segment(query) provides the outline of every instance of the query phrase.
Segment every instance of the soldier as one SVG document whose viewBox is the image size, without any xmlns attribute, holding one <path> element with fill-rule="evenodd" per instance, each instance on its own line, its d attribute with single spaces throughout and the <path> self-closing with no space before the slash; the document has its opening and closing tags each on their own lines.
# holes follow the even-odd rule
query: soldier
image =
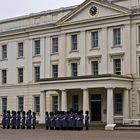
<svg viewBox="0 0 140 140">
<path fill-rule="evenodd" d="M 20 119 L 21 121 L 20 111 L 17 112 L 16 121 L 16 128 L 19 129 L 20 129 Z"/>
<path fill-rule="evenodd" d="M 55 125 L 55 121 L 54 114 L 53 112 L 50 112 L 50 130 L 54 130 Z"/>
<path fill-rule="evenodd" d="M 31 123 L 32 115 L 31 117 L 31 113 L 30 109 L 27 113 L 27 117 L 26 122 L 27 129 L 31 129 Z"/>
<path fill-rule="evenodd" d="M 68 113 L 64 112 L 62 118 L 62 126 L 63 130 L 66 130 L 68 126 L 67 123 L 67 114 Z"/>
<path fill-rule="evenodd" d="M 36 114 L 37 113 L 33 112 L 32 121 L 32 128 L 35 129 L 36 127 Z"/>
<path fill-rule="evenodd" d="M 74 128 L 73 129 L 74 125 L 74 115 L 72 111 L 71 111 L 68 116 L 68 124 L 69 130 L 73 130 Z"/>
<path fill-rule="evenodd" d="M 60 130 L 61 126 L 60 117 L 60 113 L 61 112 L 57 111 L 55 117 L 55 126 L 56 130 Z"/>
<path fill-rule="evenodd" d="M 11 121 L 11 125 L 12 129 L 15 129 L 16 127 L 16 112 L 14 111 L 12 111 Z"/>
<path fill-rule="evenodd" d="M 6 120 L 6 125 L 7 129 L 10 129 L 10 120 L 11 118 L 10 111 L 7 111 Z"/>
<path fill-rule="evenodd" d="M 25 118 L 25 111 L 22 112 L 21 123 L 21 129 L 25 129 L 25 123 L 26 125 Z"/>
<path fill-rule="evenodd" d="M 50 126 L 50 122 L 49 113 L 47 111 L 45 114 L 45 126 L 46 130 L 48 130 Z"/>
<path fill-rule="evenodd" d="M 87 131 L 89 127 L 89 114 L 88 116 L 89 112 L 87 111 L 84 113 L 86 114 L 85 117 L 85 127 Z"/>
<path fill-rule="evenodd" d="M 2 125 L 4 130 L 6 127 L 6 110 L 3 110 L 2 121 Z"/>
</svg>

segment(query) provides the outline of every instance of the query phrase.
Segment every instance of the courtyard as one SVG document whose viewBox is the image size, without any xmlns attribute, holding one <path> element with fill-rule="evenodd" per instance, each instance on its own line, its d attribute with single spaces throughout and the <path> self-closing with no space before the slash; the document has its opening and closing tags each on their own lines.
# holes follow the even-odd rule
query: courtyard
<svg viewBox="0 0 140 140">
<path fill-rule="evenodd" d="M 0 129 L 0 140 L 139 140 L 140 138 L 140 131 L 136 130 L 130 131 L 131 130 L 123 131 L 110 131 L 98 130 L 80 131 L 48 131 L 43 129 L 29 130 L 6 130 Z"/>
</svg>

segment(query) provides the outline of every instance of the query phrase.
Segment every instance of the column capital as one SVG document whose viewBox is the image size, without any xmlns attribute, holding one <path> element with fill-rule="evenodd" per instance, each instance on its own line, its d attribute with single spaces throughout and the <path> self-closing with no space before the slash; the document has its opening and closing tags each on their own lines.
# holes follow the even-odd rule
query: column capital
<svg viewBox="0 0 140 140">
<path fill-rule="evenodd" d="M 81 88 L 81 90 L 82 90 L 85 91 L 83 90 L 88 91 L 88 88 Z"/>
</svg>

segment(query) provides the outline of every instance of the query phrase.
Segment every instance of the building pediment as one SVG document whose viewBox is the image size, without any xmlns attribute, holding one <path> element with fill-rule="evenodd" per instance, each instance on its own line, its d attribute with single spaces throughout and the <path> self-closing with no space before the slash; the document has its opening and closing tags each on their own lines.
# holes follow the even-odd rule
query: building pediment
<svg viewBox="0 0 140 140">
<path fill-rule="evenodd" d="M 84 2 L 68 14 L 62 18 L 62 19 L 57 22 L 57 24 L 65 24 L 79 22 L 89 20 L 99 19 L 104 18 L 110 17 L 117 16 L 125 14 L 129 14 L 131 11 L 129 9 L 116 5 L 112 3 L 106 2 L 108 1 L 96 0 L 87 0 Z"/>
</svg>

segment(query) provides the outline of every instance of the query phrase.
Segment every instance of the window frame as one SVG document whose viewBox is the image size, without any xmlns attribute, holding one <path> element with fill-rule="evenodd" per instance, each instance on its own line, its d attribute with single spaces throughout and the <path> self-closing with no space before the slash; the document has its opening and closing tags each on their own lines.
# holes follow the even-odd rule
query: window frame
<svg viewBox="0 0 140 140">
<path fill-rule="evenodd" d="M 40 39 L 35 39 L 34 42 L 34 54 L 35 56 L 39 56 L 41 53 L 41 43 Z"/>
<path fill-rule="evenodd" d="M 35 111 L 38 115 L 40 112 L 40 96 L 34 96 L 34 113 Z M 37 103 L 37 101 L 38 101 L 38 102 Z"/>
<path fill-rule="evenodd" d="M 56 35 L 56 37 L 53 37 L 51 38 L 52 42 L 52 53 L 55 54 L 53 53 L 58 53 L 59 51 L 59 39 Z"/>
<path fill-rule="evenodd" d="M 2 69 L 4 70 L 1 70 L 2 79 L 1 80 L 2 84 L 7 84 L 7 69 Z M 5 72 L 5 73 L 4 74 L 4 72 Z"/>
<path fill-rule="evenodd" d="M 72 62 L 71 65 L 71 76 L 73 77 L 77 77 L 78 75 L 78 63 L 76 62 Z M 76 65 L 76 69 L 74 68 Z M 74 67 L 74 65 L 75 65 L 75 66 Z"/>
<path fill-rule="evenodd" d="M 34 81 L 37 82 L 40 78 L 40 66 L 34 66 Z M 37 69 L 39 68 L 39 72 Z M 39 73 L 36 72 L 38 71 Z"/>
<path fill-rule="evenodd" d="M 2 60 L 7 59 L 7 45 L 5 44 L 1 46 L 2 48 L 2 52 L 1 50 L 2 54 Z"/>
<path fill-rule="evenodd" d="M 78 35 L 76 34 L 72 34 L 71 37 L 71 51 L 74 51 L 78 49 Z M 75 37 L 76 37 L 76 38 L 75 39 Z"/>
<path fill-rule="evenodd" d="M 114 74 L 121 75 L 122 75 L 122 59 L 120 58 L 114 58 L 113 61 L 113 70 Z M 120 67 L 120 68 L 118 66 L 116 67 L 115 61 L 118 61 L 116 60 L 120 60 L 120 65 L 119 63 Z M 116 69 L 120 69 L 120 70 L 116 70 Z M 117 65 L 118 65 L 118 64 L 117 63 Z"/>
<path fill-rule="evenodd" d="M 21 68 L 18 68 L 18 83 L 23 83 L 24 79 L 24 70 L 21 66 Z M 20 70 L 22 70 L 22 74 L 21 75 Z"/>
<path fill-rule="evenodd" d="M 122 32 L 120 27 L 116 28 L 114 28 L 113 31 L 113 44 L 115 47 L 120 46 L 121 46 L 122 40 Z"/>
<path fill-rule="evenodd" d="M 55 111 L 53 112 L 58 111 L 58 96 L 57 95 L 53 95 L 52 98 L 52 111 Z"/>
<path fill-rule="evenodd" d="M 52 78 L 58 78 L 58 64 L 52 64 Z M 55 70 L 55 68 L 56 68 L 56 69 Z"/>
<path fill-rule="evenodd" d="M 20 58 L 24 57 L 24 43 L 23 42 L 19 42 L 18 45 L 18 58 Z"/>
<path fill-rule="evenodd" d="M 99 74 L 99 61 L 95 61 L 91 61 L 91 69 L 92 75 L 96 75 L 95 76 Z M 94 68 L 94 62 L 95 64 L 97 62 L 97 67 L 95 66 Z M 97 69 L 94 69 L 95 68 Z"/>
<path fill-rule="evenodd" d="M 2 100 L 2 111 L 7 110 L 7 101 L 7 97 L 3 97 L 1 98 Z M 5 100 L 6 98 L 5 102 L 6 101 L 4 105 L 4 98 Z"/>
<path fill-rule="evenodd" d="M 91 34 L 91 49 L 98 48 L 99 48 L 99 31 L 92 31 Z"/>
<path fill-rule="evenodd" d="M 77 95 L 72 95 L 72 108 L 75 110 L 79 110 L 79 96 Z"/>
<path fill-rule="evenodd" d="M 24 96 L 19 96 L 18 99 L 18 111 L 22 112 L 23 110 L 24 112 Z M 21 100 L 19 99 L 22 99 L 22 102 L 20 102 Z"/>
</svg>

